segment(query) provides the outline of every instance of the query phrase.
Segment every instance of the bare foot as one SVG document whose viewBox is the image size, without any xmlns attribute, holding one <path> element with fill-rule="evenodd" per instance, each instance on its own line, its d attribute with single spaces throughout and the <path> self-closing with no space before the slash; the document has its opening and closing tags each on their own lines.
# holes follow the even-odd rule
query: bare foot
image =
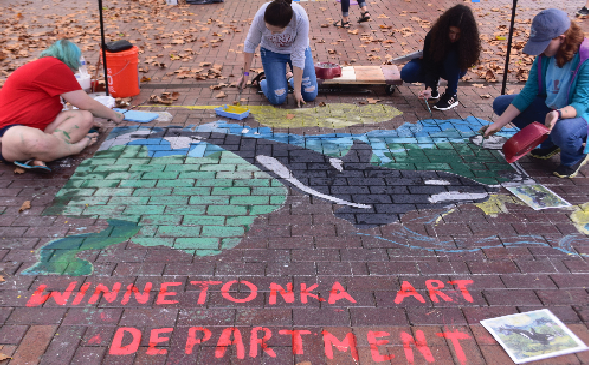
<svg viewBox="0 0 589 365">
<path fill-rule="evenodd" d="M 33 166 L 46 166 L 46 164 L 42 161 L 38 160 L 34 160 L 31 164 Z"/>
</svg>

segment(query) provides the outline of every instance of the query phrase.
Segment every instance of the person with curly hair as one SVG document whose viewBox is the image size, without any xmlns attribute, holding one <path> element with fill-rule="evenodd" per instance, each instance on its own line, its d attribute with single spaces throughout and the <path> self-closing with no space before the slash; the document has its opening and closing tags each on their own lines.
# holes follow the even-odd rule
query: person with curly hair
<svg viewBox="0 0 589 365">
<path fill-rule="evenodd" d="M 284 103 L 287 98 L 289 82 L 286 75 L 286 65 L 288 64 L 294 75 L 290 82 L 294 90 L 295 103 L 299 106 L 315 99 L 318 93 L 318 89 L 311 49 L 309 45 L 309 22 L 308 17 L 303 7 L 297 4 L 292 4 L 292 0 L 276 0 L 263 4 L 257 12 L 251 25 L 246 39 L 244 43 L 244 58 L 243 75 L 238 81 L 238 87 L 243 88 L 246 83 L 256 47 L 261 43 L 261 59 L 266 79 L 261 80 L 260 85 L 263 93 L 268 99 L 271 104 L 278 105 Z"/>
<path fill-rule="evenodd" d="M 479 33 L 474 16 L 470 8 L 464 5 L 456 5 L 443 13 L 437 20 L 425 38 L 422 58 L 412 60 L 402 68 L 400 75 L 404 82 L 411 83 L 424 83 L 426 89 L 419 93 L 419 98 L 436 99 L 441 97 L 437 89 L 439 79 L 444 77 L 448 82 L 447 88 L 438 102 L 433 107 L 437 109 L 446 110 L 458 106 L 457 95 L 458 80 L 466 74 L 467 70 L 477 62 L 480 56 L 481 48 Z"/>
<path fill-rule="evenodd" d="M 507 124 L 512 123 L 519 128 L 523 128 L 535 121 L 543 121 L 551 131 L 547 139 L 537 148 L 531 152 L 531 156 L 540 159 L 547 159 L 560 152 L 560 164 L 553 174 L 561 178 L 574 178 L 587 160 L 587 152 L 583 145 L 587 139 L 587 121 L 589 121 L 589 62 L 581 62 L 581 49 L 585 55 L 589 52 L 589 40 L 585 40 L 583 32 L 579 26 L 571 21 L 565 12 L 557 9 L 547 9 L 537 14 L 533 20 L 529 39 L 523 50 L 524 54 L 537 55 L 534 61 L 525 86 L 518 95 L 506 95 L 497 97 L 493 104 L 494 113 L 500 116 L 494 123 L 483 129 L 485 137 L 494 134 Z"/>
<path fill-rule="evenodd" d="M 349 11 L 351 0 L 341 0 L 341 4 L 342 18 L 341 20 L 334 23 L 334 25 L 348 30 L 351 26 L 349 22 Z M 367 9 L 366 0 L 358 0 L 358 4 L 360 8 L 361 12 L 361 16 L 358 20 L 358 23 L 368 22 L 371 18 L 371 14 Z"/>
</svg>

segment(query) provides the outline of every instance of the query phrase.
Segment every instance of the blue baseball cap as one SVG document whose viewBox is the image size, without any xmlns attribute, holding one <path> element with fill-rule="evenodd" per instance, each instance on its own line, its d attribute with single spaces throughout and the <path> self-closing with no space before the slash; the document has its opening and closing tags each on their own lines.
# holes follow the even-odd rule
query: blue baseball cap
<svg viewBox="0 0 589 365">
<path fill-rule="evenodd" d="M 544 51 L 551 41 L 554 38 L 564 34 L 571 26 L 571 21 L 565 12 L 561 10 L 553 8 L 549 8 L 539 13 L 534 17 L 529 38 L 523 50 L 524 53 L 531 55 L 539 55 Z"/>
</svg>

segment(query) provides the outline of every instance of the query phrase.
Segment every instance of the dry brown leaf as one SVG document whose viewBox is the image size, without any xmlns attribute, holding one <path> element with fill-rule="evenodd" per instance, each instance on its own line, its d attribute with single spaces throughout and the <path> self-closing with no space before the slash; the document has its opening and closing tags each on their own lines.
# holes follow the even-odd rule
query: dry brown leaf
<svg viewBox="0 0 589 365">
<path fill-rule="evenodd" d="M 485 88 L 487 87 L 483 84 L 471 84 L 474 86 L 478 88 Z"/>
<path fill-rule="evenodd" d="M 483 98 L 491 98 L 492 96 L 488 94 L 484 95 L 479 95 Z"/>
<path fill-rule="evenodd" d="M 374 104 L 380 102 L 378 101 L 382 101 L 380 100 L 371 98 L 367 98 L 366 101 L 370 104 Z"/>
<path fill-rule="evenodd" d="M 220 93 L 216 95 L 216 98 L 222 98 L 227 96 L 222 90 Z"/>
<path fill-rule="evenodd" d="M 506 95 L 512 95 L 517 91 L 513 89 L 509 89 L 507 90 L 506 91 Z"/>
<path fill-rule="evenodd" d="M 4 282 L 5 280 L 3 275 L 0 275 L 0 282 Z"/>
<path fill-rule="evenodd" d="M 319 107 L 326 107 L 326 103 L 324 102 L 320 102 L 319 105 Z"/>
<path fill-rule="evenodd" d="M 14 173 L 21 174 L 22 174 L 26 171 L 24 169 L 20 167 L 16 167 L 14 171 Z"/>
<path fill-rule="evenodd" d="M 151 78 L 145 77 L 141 77 L 140 82 L 144 83 L 146 82 L 150 82 L 151 80 Z"/>
<path fill-rule="evenodd" d="M 22 204 L 21 208 L 18 209 L 19 213 L 25 210 L 27 210 L 31 208 L 31 204 L 30 201 L 26 201 Z"/>
<path fill-rule="evenodd" d="M 322 24 L 321 23 L 320 28 L 328 28 L 329 25 L 327 24 Z"/>
<path fill-rule="evenodd" d="M 0 354 L 0 361 L 2 361 L 8 359 L 12 359 L 12 358 L 5 354 L 1 353 Z"/>
<path fill-rule="evenodd" d="M 290 120 L 295 118 L 295 115 L 293 114 L 288 114 L 287 113 L 286 118 Z"/>
</svg>

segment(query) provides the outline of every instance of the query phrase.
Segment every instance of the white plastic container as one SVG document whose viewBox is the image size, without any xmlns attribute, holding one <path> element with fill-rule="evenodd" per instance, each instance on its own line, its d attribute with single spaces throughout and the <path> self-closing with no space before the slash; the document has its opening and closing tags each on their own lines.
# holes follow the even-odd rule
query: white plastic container
<svg viewBox="0 0 589 365">
<path fill-rule="evenodd" d="M 97 96 L 93 99 L 101 103 L 108 108 L 114 108 L 115 104 L 115 99 L 111 96 L 107 96 L 103 95 L 101 96 Z"/>
<path fill-rule="evenodd" d="M 75 73 L 76 80 L 77 80 L 83 90 L 89 90 L 91 86 L 91 82 L 90 75 L 87 73 L 84 74 L 80 73 Z"/>
</svg>

